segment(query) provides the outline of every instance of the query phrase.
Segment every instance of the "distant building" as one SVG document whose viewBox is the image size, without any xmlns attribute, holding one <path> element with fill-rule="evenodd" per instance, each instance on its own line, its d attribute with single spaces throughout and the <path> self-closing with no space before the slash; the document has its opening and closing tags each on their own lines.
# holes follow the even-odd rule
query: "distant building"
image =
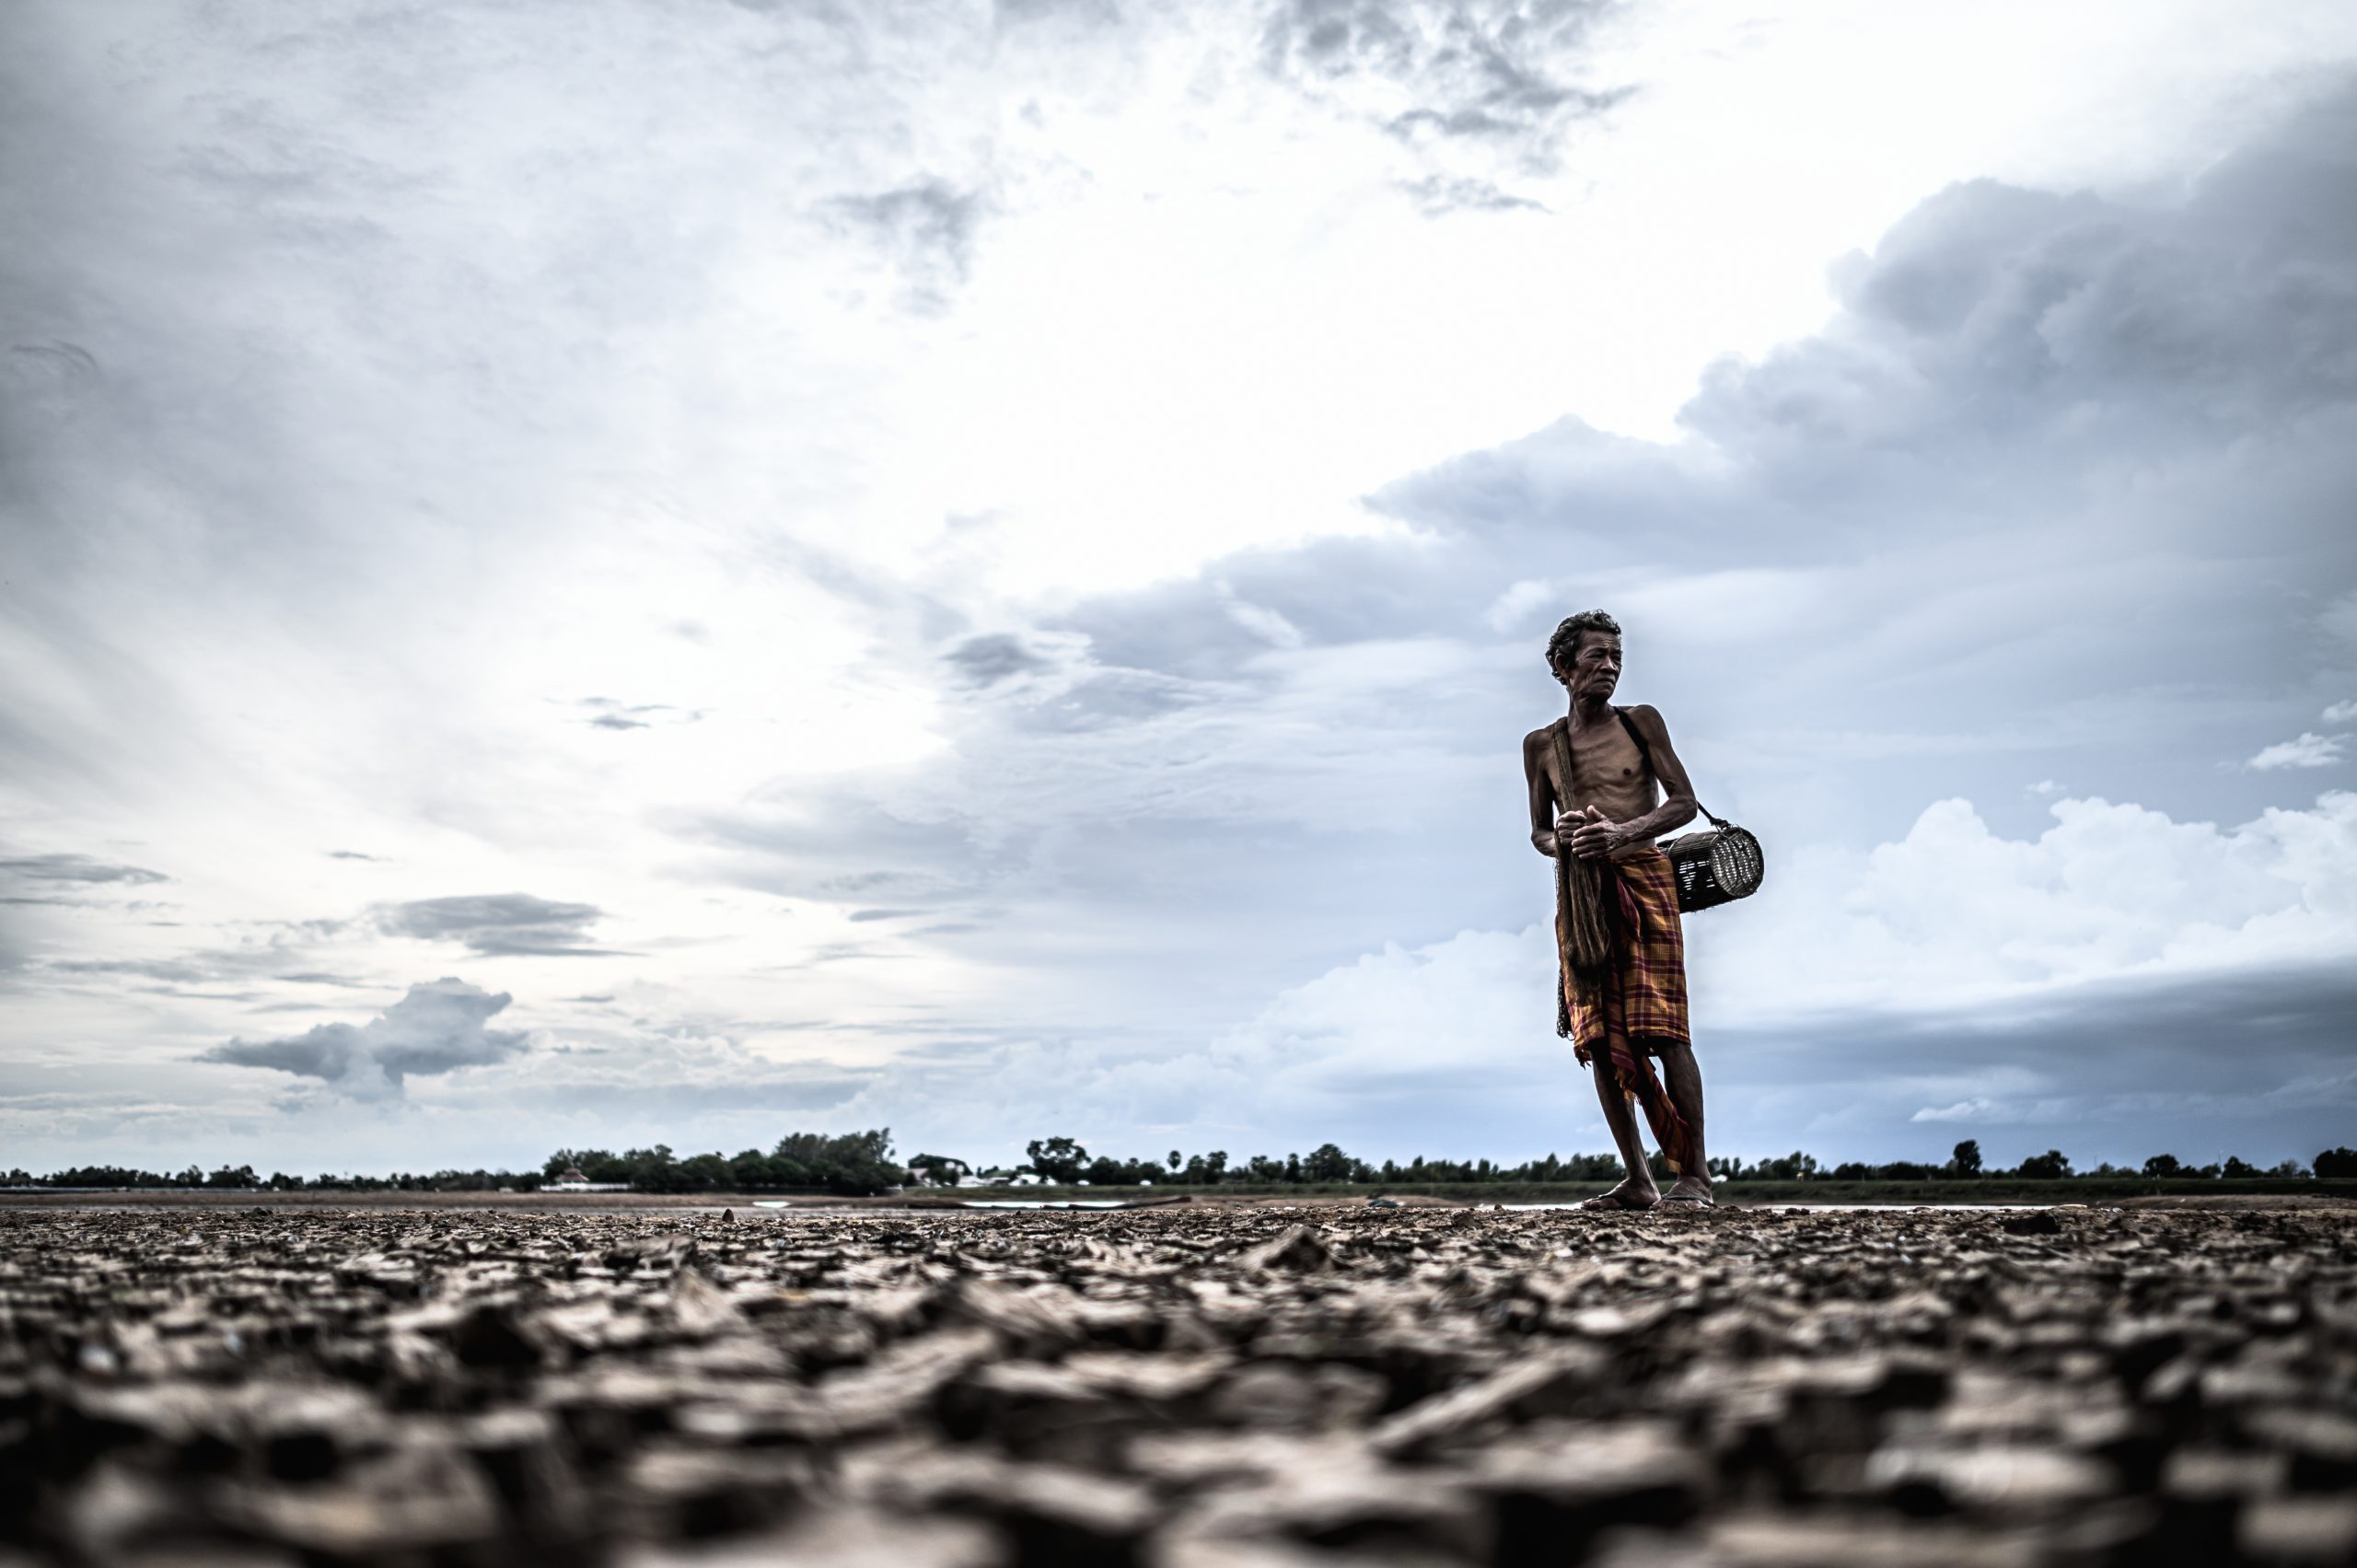
<svg viewBox="0 0 2357 1568">
<path fill-rule="evenodd" d="M 958 1186 L 968 1184 L 972 1176 L 971 1167 L 965 1161 L 936 1156 L 922 1156 L 909 1163 L 908 1168 L 921 1186 Z"/>
<path fill-rule="evenodd" d="M 576 1166 L 569 1166 L 558 1176 L 545 1185 L 551 1190 L 589 1190 L 593 1185 Z"/>
</svg>

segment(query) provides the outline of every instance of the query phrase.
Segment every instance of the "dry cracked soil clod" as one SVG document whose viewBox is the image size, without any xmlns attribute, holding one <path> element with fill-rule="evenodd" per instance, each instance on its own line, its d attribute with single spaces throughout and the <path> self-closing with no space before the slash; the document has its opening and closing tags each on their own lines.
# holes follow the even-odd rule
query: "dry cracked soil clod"
<svg viewBox="0 0 2357 1568">
<path fill-rule="evenodd" d="M 920 1568 L 1609 1564 L 1616 1568 L 2357 1562 L 2357 1219 L 2333 1211 L 1586 1214 L 1392 1208 L 725 1215 L 285 1210 L 0 1212 L 0 1561 L 104 1568 L 203 1562 L 394 1565 L 871 1563 Z"/>
</svg>

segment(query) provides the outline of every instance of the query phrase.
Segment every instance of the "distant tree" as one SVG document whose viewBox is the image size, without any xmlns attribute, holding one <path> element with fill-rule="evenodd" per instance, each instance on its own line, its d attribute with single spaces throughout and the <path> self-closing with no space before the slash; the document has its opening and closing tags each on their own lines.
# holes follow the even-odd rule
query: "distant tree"
<svg viewBox="0 0 2357 1568">
<path fill-rule="evenodd" d="M 1339 1183 L 1353 1180 L 1358 1165 L 1335 1144 L 1329 1142 L 1319 1146 L 1307 1156 L 1303 1167 L 1306 1177 L 1312 1183 Z"/>
<path fill-rule="evenodd" d="M 1213 1151 L 1206 1155 L 1189 1156 L 1179 1179 L 1186 1183 L 1197 1185 L 1216 1185 L 1228 1179 L 1228 1155 L 1224 1151 Z"/>
<path fill-rule="evenodd" d="M 2072 1173 L 2071 1162 L 2060 1150 L 2050 1150 L 2043 1155 L 2031 1156 L 2023 1160 L 2016 1174 L 2024 1179 L 2059 1179 L 2069 1177 Z"/>
<path fill-rule="evenodd" d="M 2142 1166 L 2142 1174 L 2148 1178 L 2164 1179 L 2177 1177 L 2183 1168 L 2178 1159 L 2175 1156 L 2164 1153 L 2155 1155 L 2145 1159 Z"/>
<path fill-rule="evenodd" d="M 1982 1173 L 1983 1166 L 1982 1154 L 1976 1139 L 1966 1139 L 1956 1144 L 1953 1149 L 1951 1164 L 1956 1174 L 1961 1177 L 1977 1177 Z"/>
<path fill-rule="evenodd" d="M 2309 1175 L 2307 1168 L 2300 1165 L 2296 1158 L 2287 1158 L 2270 1169 L 2269 1175 L 2279 1178 L 2304 1179 Z"/>
<path fill-rule="evenodd" d="M 781 1139 L 771 1156 L 772 1180 L 779 1186 L 819 1186 L 838 1195 L 875 1195 L 890 1190 L 907 1180 L 907 1171 L 890 1160 L 891 1139 L 888 1128 L 842 1134 L 791 1132 Z"/>
<path fill-rule="evenodd" d="M 2241 1179 L 2254 1178 L 2264 1174 L 2259 1168 L 2235 1156 L 2229 1156 L 2223 1164 L 2222 1174 L 2225 1179 Z"/>
<path fill-rule="evenodd" d="M 676 1179 L 681 1191 L 710 1191 L 732 1189 L 736 1184 L 734 1168 L 727 1159 L 715 1152 L 692 1156 L 678 1165 Z"/>
<path fill-rule="evenodd" d="M 2315 1158 L 2312 1168 L 2315 1176 L 2319 1179 L 2357 1177 L 2357 1151 L 2342 1146 L 2320 1152 Z"/>
<path fill-rule="evenodd" d="M 1939 1173 L 1934 1167 L 1911 1162 L 1899 1161 L 1878 1165 L 1855 1162 L 1845 1162 L 1834 1167 L 1831 1173 L 1832 1179 L 1853 1180 L 1899 1181 L 1927 1179 Z"/>
<path fill-rule="evenodd" d="M 1080 1180 L 1088 1157 L 1086 1150 L 1074 1139 L 1060 1136 L 1030 1142 L 1027 1147 L 1030 1167 L 1044 1179 L 1060 1184 L 1070 1184 Z"/>
<path fill-rule="evenodd" d="M 659 1192 L 683 1190 L 684 1184 L 676 1157 L 668 1145 L 659 1144 L 650 1148 L 627 1150 L 621 1157 L 628 1172 L 626 1178 L 636 1191 Z"/>
</svg>

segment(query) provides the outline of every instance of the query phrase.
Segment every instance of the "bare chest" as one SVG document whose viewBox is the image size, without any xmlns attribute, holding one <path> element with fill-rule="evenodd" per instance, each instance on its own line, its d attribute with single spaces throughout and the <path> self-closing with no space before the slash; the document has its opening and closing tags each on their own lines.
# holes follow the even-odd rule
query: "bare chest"
<svg viewBox="0 0 2357 1568">
<path fill-rule="evenodd" d="M 1557 800 L 1574 809 L 1594 803 L 1616 816 L 1632 815 L 1654 805 L 1655 783 L 1642 751 L 1619 722 L 1570 735 L 1568 747 L 1562 742 L 1566 721 L 1558 721 L 1547 749 L 1549 772 Z"/>
</svg>

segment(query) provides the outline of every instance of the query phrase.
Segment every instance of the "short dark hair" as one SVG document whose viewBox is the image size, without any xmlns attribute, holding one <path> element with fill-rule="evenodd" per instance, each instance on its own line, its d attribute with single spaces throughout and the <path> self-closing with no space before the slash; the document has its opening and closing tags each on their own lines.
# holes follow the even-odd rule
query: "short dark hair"
<svg viewBox="0 0 2357 1568">
<path fill-rule="evenodd" d="M 1592 632 L 1620 636 L 1623 631 L 1616 620 L 1605 610 L 1598 609 L 1577 613 L 1566 618 L 1558 624 L 1547 646 L 1546 658 L 1550 673 L 1555 670 L 1559 657 L 1575 657 L 1582 633 Z"/>
</svg>

